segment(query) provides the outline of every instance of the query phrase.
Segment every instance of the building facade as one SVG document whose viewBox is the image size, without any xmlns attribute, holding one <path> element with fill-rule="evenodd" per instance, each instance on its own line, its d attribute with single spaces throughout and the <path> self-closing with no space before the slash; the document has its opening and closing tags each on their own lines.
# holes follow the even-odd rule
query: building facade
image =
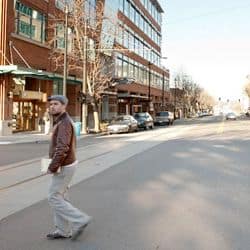
<svg viewBox="0 0 250 250">
<path fill-rule="evenodd" d="M 125 83 L 118 84 L 117 88 L 118 90 L 119 113 L 128 113 L 132 114 L 135 112 L 148 111 L 152 114 L 163 109 L 167 109 L 170 100 L 169 83 L 169 71 L 161 65 L 162 54 L 161 53 L 161 42 L 162 38 L 161 29 L 162 16 L 163 10 L 157 0 L 119 0 L 119 8 L 118 13 L 120 33 L 116 42 L 117 49 L 116 64 L 116 77 Z"/>
<path fill-rule="evenodd" d="M 0 43 L 0 135 L 7 135 L 13 132 L 26 131 L 34 131 L 39 130 L 40 125 L 44 123 L 44 117 L 46 113 L 47 97 L 53 94 L 62 94 L 62 72 L 58 72 L 54 71 L 50 58 L 50 47 L 47 42 L 48 38 L 47 25 L 48 17 L 54 13 L 56 6 L 56 2 L 52 0 L 51 1 L 43 0 L 17 0 L 13 1 L 7 0 L 0 0 L 0 30 L 1 34 Z M 80 89 L 80 82 L 74 77 L 68 77 L 67 91 L 69 99 L 69 109 L 72 116 L 78 119 L 80 112 L 80 107 L 75 97 Z"/>
<path fill-rule="evenodd" d="M 53 94 L 63 94 L 63 68 L 56 69 L 51 57 L 51 44 L 48 43 L 49 33 L 48 21 L 58 10 L 62 10 L 61 0 L 0 0 L 0 131 L 0 135 L 7 135 L 14 132 L 29 131 L 37 131 L 44 122 L 47 106 L 47 97 Z M 118 19 L 118 35 L 104 42 L 106 47 L 103 52 L 114 59 L 113 88 L 103 92 L 99 110 L 100 120 L 109 120 L 118 114 L 130 114 L 141 111 L 148 111 L 152 113 L 167 106 L 169 102 L 169 71 L 161 67 L 161 15 L 163 11 L 157 0 L 101 0 L 104 4 L 104 15 Z M 69 69 L 66 87 L 66 92 L 69 99 L 69 112 L 75 121 L 81 121 L 81 106 L 77 97 L 82 88 L 81 76 Z M 65 49 L 63 29 L 56 29 L 57 39 L 53 45 L 60 49 Z M 94 16 L 96 0 L 88 0 L 84 11 L 88 11 L 90 16 Z M 89 106 L 88 114 L 89 126 L 92 126 L 92 110 Z M 101 32 L 105 33 L 105 24 Z M 88 49 L 92 40 L 90 39 Z"/>
</svg>

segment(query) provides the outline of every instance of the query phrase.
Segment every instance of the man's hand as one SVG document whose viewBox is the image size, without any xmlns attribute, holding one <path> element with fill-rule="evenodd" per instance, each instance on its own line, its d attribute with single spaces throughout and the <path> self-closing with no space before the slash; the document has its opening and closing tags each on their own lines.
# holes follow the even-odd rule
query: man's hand
<svg viewBox="0 0 250 250">
<path fill-rule="evenodd" d="M 46 173 L 47 174 L 54 174 L 48 169 Z"/>
</svg>

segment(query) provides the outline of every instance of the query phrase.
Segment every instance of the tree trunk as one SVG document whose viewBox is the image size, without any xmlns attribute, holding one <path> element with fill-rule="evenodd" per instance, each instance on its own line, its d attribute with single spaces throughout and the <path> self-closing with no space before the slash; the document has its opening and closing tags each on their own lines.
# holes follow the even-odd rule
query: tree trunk
<svg viewBox="0 0 250 250">
<path fill-rule="evenodd" d="M 100 131 L 100 123 L 99 118 L 98 105 L 95 101 L 92 105 L 93 105 L 94 122 L 94 131 L 95 133 L 99 133 Z"/>
</svg>

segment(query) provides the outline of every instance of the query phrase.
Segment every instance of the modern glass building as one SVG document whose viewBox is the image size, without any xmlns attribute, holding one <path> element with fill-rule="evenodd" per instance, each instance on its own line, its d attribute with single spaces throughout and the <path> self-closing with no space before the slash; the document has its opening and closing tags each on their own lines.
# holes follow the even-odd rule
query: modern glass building
<svg viewBox="0 0 250 250">
<path fill-rule="evenodd" d="M 132 113 L 140 111 L 149 111 L 153 114 L 154 112 L 165 107 L 169 100 L 169 71 L 163 68 L 161 64 L 161 39 L 162 41 L 161 28 L 162 16 L 163 10 L 157 0 L 119 0 L 119 8 L 118 12 L 119 26 L 119 34 L 116 40 L 117 51 L 116 60 L 116 75 L 117 79 L 123 79 L 122 83 L 127 81 L 123 80 L 128 78 L 127 84 L 118 84 L 119 108 L 119 113 Z"/>
</svg>

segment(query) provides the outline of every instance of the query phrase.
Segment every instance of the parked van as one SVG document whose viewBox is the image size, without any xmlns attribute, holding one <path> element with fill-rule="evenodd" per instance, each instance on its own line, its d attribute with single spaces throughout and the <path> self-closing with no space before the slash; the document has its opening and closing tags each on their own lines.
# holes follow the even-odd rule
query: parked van
<svg viewBox="0 0 250 250">
<path fill-rule="evenodd" d="M 173 125 L 174 119 L 174 114 L 172 112 L 166 111 L 159 111 L 161 112 L 157 112 L 155 117 L 154 124 L 157 125 Z"/>
</svg>

